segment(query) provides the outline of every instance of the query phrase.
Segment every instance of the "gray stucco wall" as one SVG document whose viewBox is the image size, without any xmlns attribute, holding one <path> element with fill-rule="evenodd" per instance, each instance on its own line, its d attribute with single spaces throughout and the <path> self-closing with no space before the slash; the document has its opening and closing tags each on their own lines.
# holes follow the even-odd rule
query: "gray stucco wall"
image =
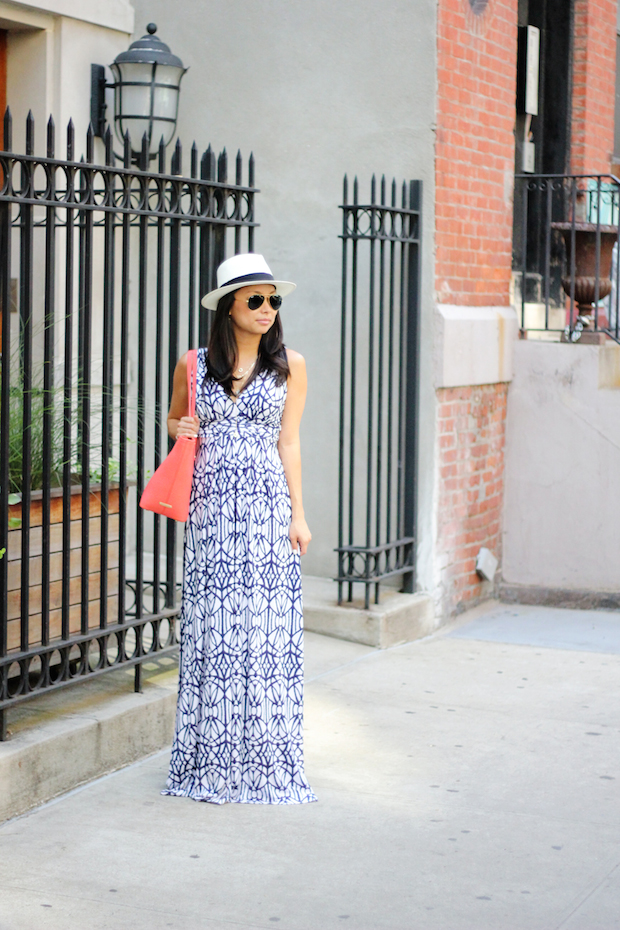
<svg viewBox="0 0 620 930">
<path fill-rule="evenodd" d="M 147 21 L 157 22 L 160 36 L 190 69 L 183 79 L 178 129 L 188 157 L 193 138 L 201 151 L 210 143 L 217 152 L 226 145 L 229 154 L 254 152 L 257 165 L 258 202 L 256 250 L 265 254 L 276 275 L 296 281 L 299 288 L 282 309 L 287 344 L 306 356 L 309 375 L 309 397 L 302 430 L 305 506 L 314 541 L 303 565 L 306 573 L 330 575 L 334 572 L 337 519 L 338 383 L 340 272 L 340 210 L 343 174 L 358 175 L 364 192 L 368 191 L 372 173 L 424 181 L 424 219 L 420 503 L 419 583 L 423 589 L 431 586 L 434 391 L 432 386 L 433 180 L 435 97 L 435 0 L 384 0 L 383 4 L 337 0 L 196 0 L 136 0 L 136 35 L 143 34 Z"/>
<path fill-rule="evenodd" d="M 508 398 L 502 579 L 508 583 L 566 590 L 620 591 L 620 521 L 616 510 L 620 494 L 620 346 L 585 346 L 523 341 L 515 344 L 514 375 Z"/>
</svg>

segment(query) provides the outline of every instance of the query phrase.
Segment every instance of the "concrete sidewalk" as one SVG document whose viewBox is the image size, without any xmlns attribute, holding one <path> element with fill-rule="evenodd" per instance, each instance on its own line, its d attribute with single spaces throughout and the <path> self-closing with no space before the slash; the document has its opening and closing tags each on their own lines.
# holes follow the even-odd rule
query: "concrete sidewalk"
<svg viewBox="0 0 620 930">
<path fill-rule="evenodd" d="M 618 762 L 620 642 L 620 615 L 489 605 L 426 639 L 383 651 L 312 634 L 307 634 L 306 743 L 307 772 L 320 803 L 301 807 L 216 806 L 160 796 L 168 759 L 167 751 L 84 787 L 0 828 L 0 930 L 224 930 L 278 927 L 285 930 L 542 930 L 610 930 L 620 927 L 620 766 Z"/>
</svg>

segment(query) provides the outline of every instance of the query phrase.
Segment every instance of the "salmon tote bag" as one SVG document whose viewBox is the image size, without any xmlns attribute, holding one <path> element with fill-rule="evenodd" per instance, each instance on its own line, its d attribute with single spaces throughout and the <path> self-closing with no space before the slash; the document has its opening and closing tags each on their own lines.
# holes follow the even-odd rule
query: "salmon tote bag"
<svg viewBox="0 0 620 930">
<path fill-rule="evenodd" d="M 182 436 L 177 438 L 171 451 L 155 472 L 145 487 L 140 500 L 140 506 L 144 509 L 163 515 L 180 522 L 186 522 L 189 512 L 189 506 L 198 439 Z M 187 367 L 189 410 L 189 417 L 195 416 L 197 351 L 191 349 L 187 354 Z"/>
</svg>

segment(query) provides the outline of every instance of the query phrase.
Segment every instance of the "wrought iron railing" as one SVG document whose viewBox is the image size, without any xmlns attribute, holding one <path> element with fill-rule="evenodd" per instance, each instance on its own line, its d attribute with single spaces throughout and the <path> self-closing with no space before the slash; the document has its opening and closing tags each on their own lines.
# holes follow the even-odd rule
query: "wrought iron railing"
<svg viewBox="0 0 620 930">
<path fill-rule="evenodd" d="M 515 187 L 515 214 L 513 260 L 514 301 L 518 312 L 522 337 L 577 342 L 602 343 L 610 339 L 620 343 L 619 295 L 620 267 L 617 242 L 620 207 L 620 181 L 612 175 L 528 175 L 517 175 Z"/>
<path fill-rule="evenodd" d="M 191 150 L 189 175 L 182 176 L 182 149 L 178 142 L 167 172 L 164 146 L 160 148 L 157 171 L 148 171 L 148 152 L 144 146 L 137 168 L 132 166 L 130 140 L 125 140 L 123 163 L 117 165 L 108 131 L 103 165 L 94 163 L 95 142 L 91 126 L 87 133 L 85 158 L 76 159 L 73 125 L 68 125 L 66 159 L 56 156 L 54 122 L 47 123 L 47 156 L 34 156 L 34 118 L 27 119 L 25 154 L 13 153 L 10 111 L 4 118 L 4 150 L 0 152 L 0 300 L 2 341 L 0 431 L 0 738 L 6 738 L 6 708 L 40 694 L 124 666 L 135 666 L 135 688 L 140 689 L 140 665 L 147 656 L 177 648 L 177 556 L 182 528 L 137 506 L 141 490 L 170 447 L 164 422 L 177 358 L 187 347 L 206 342 L 210 317 L 199 305 L 199 296 L 214 286 L 215 269 L 228 251 L 241 251 L 243 229 L 249 251 L 253 249 L 255 187 L 253 161 L 250 157 L 247 186 L 242 183 L 242 157 L 237 155 L 235 184 L 228 181 L 226 152 L 216 160 L 210 148 L 199 158 L 195 144 Z"/>
<path fill-rule="evenodd" d="M 360 204 L 357 178 L 353 185 L 353 203 L 348 203 L 348 183 L 345 176 L 343 193 L 340 424 L 338 567 L 339 603 L 347 586 L 346 600 L 353 601 L 353 584 L 364 584 L 365 604 L 368 608 L 372 585 L 378 603 L 380 581 L 403 574 L 405 591 L 414 591 L 417 461 L 417 434 L 421 212 L 421 181 L 406 182 L 398 192 L 395 180 L 388 191 L 383 177 L 377 198 L 377 182 L 372 178 L 370 203 Z"/>
</svg>

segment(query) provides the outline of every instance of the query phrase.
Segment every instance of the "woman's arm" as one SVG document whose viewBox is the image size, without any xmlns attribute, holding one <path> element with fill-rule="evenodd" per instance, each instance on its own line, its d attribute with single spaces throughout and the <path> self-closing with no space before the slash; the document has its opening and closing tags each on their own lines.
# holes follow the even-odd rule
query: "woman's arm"
<svg viewBox="0 0 620 930">
<path fill-rule="evenodd" d="M 168 432 L 171 439 L 176 439 L 180 436 L 194 437 L 198 435 L 199 421 L 197 416 L 190 418 L 187 414 L 189 401 L 187 387 L 187 352 L 179 360 L 175 368 L 173 383 L 173 391 L 167 421 Z"/>
<path fill-rule="evenodd" d="M 302 498 L 301 457 L 300 448 L 299 429 L 307 392 L 307 379 L 305 361 L 300 354 L 291 350 L 286 350 L 290 371 L 287 388 L 287 394 L 278 444 L 278 449 L 282 462 L 289 489 L 292 508 L 292 518 L 289 533 L 293 551 L 299 550 L 301 555 L 305 554 L 312 537 L 305 520 Z"/>
</svg>

